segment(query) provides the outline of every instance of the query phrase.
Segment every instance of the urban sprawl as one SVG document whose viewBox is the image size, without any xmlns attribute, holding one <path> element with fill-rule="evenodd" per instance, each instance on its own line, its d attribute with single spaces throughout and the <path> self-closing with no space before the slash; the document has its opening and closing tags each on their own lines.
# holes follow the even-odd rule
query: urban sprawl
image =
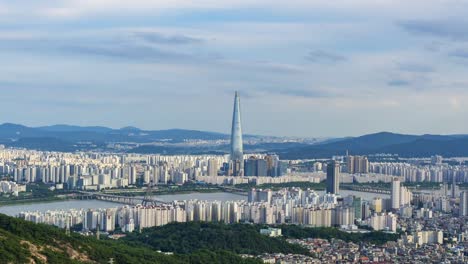
<svg viewBox="0 0 468 264">
<path fill-rule="evenodd" d="M 444 262 L 463 263 L 468 249 L 468 190 L 462 188 L 468 183 L 468 167 L 453 162 L 447 163 L 442 156 L 409 160 L 405 162 L 369 162 L 368 157 L 347 155 L 324 160 L 281 160 L 276 154 L 245 154 L 243 150 L 240 114 L 240 98 L 235 95 L 231 142 L 231 153 L 227 155 L 178 155 L 174 156 L 85 152 L 65 153 L 6 148 L 0 148 L 0 173 L 5 178 L 0 183 L 0 191 L 5 195 L 17 196 L 26 191 L 26 185 L 43 184 L 55 191 L 65 190 L 74 195 L 90 195 L 114 189 L 118 191 L 138 190 L 147 194 L 140 198 L 140 202 L 127 203 L 115 197 L 120 204 L 112 208 L 95 209 L 75 208 L 65 210 L 33 211 L 21 212 L 18 217 L 37 223 L 45 223 L 67 229 L 78 226 L 82 235 L 134 232 L 148 227 L 161 226 L 174 222 L 204 221 L 208 222 L 265 224 L 272 227 L 261 232 L 267 236 L 281 236 L 281 230 L 274 227 L 280 224 L 292 224 L 310 227 L 336 227 L 345 232 L 358 233 L 377 231 L 402 234 L 398 241 L 379 246 L 367 243 L 357 244 L 334 239 L 330 241 L 321 239 L 296 239 L 288 242 L 302 245 L 310 250 L 315 257 L 297 255 L 266 254 L 258 257 L 269 263 L 281 260 L 285 263 L 358 262 Z M 245 198 L 231 201 L 189 200 L 162 202 L 151 192 L 163 186 L 182 186 L 188 184 L 199 186 L 224 186 L 240 193 L 239 185 L 248 185 Z M 319 185 L 323 182 L 323 190 L 297 186 L 283 187 L 287 183 L 297 184 L 306 183 Z M 372 199 L 360 194 L 373 193 Z M 147 200 L 151 194 L 154 200 Z M 423 187 L 430 183 L 429 189 Z"/>
</svg>

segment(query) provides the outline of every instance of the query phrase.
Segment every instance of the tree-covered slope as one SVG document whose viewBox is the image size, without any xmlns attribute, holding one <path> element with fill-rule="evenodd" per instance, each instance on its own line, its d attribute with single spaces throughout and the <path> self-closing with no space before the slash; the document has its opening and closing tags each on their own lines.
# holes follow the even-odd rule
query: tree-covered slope
<svg viewBox="0 0 468 264">
<path fill-rule="evenodd" d="M 325 239 L 329 240 L 333 238 L 342 240 L 348 242 L 352 242 L 357 243 L 362 242 L 366 242 L 379 245 L 383 244 L 389 241 L 397 241 L 401 236 L 398 234 L 387 233 L 379 231 L 375 231 L 367 233 L 351 233 L 340 231 L 339 229 L 332 227 L 319 227 L 317 228 L 305 227 L 294 225 L 281 225 L 277 227 L 282 229 L 283 236 L 287 238 L 301 239 L 312 238 L 318 238 Z"/>
<path fill-rule="evenodd" d="M 157 252 L 153 249 L 141 244 L 131 243 L 126 241 L 104 240 L 97 240 L 93 237 L 87 237 L 72 233 L 69 237 L 64 231 L 55 227 L 41 224 L 36 224 L 4 215 L 0 213 L 0 263 L 65 263 L 69 264 L 82 263 L 108 263 L 109 259 L 113 257 L 114 263 L 131 264 L 129 263 L 150 264 L 165 263 L 169 264 L 188 263 L 243 263 L 247 264 L 260 263 L 255 259 L 244 259 L 237 255 L 231 252 L 218 250 L 213 251 L 199 250 L 186 254 L 165 255 Z"/>
<path fill-rule="evenodd" d="M 159 227 L 144 229 L 142 233 L 133 233 L 124 240 L 150 246 L 157 250 L 181 253 L 191 253 L 200 250 L 228 250 L 236 253 L 257 255 L 265 253 L 287 253 L 308 254 L 307 250 L 297 245 L 290 244 L 282 238 L 270 238 L 259 233 L 260 226 L 247 224 L 235 224 L 229 225 L 217 223 L 188 222 L 190 223 L 174 223 Z"/>
</svg>

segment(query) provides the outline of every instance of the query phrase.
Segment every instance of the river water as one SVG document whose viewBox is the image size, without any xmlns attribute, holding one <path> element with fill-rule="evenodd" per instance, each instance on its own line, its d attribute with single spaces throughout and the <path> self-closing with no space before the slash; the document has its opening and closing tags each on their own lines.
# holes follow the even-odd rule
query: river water
<svg viewBox="0 0 468 264">
<path fill-rule="evenodd" d="M 57 210 L 80 209 L 87 209 L 110 208 L 122 206 L 122 204 L 96 200 L 69 200 L 65 201 L 46 202 L 27 204 L 8 205 L 0 207 L 0 213 L 12 216 L 15 216 L 21 212 L 28 211 L 35 211 L 44 212 L 48 210 Z M 189 200 L 193 199 L 214 201 L 213 200 L 221 201 L 240 200 L 247 200 L 246 196 L 230 193 L 221 192 L 217 193 L 197 193 L 181 194 L 161 195 L 155 196 L 156 199 L 167 202 L 171 202 L 175 200 Z"/>
<path fill-rule="evenodd" d="M 12 216 L 16 216 L 23 211 L 37 211 L 44 212 L 48 210 L 88 209 L 109 208 L 122 206 L 122 204 L 115 203 L 96 200 L 66 200 L 68 201 L 45 202 L 29 204 L 8 205 L 0 207 L 0 213 Z M 247 196 L 237 194 L 222 192 L 217 193 L 197 193 L 179 194 L 161 195 L 155 196 L 155 198 L 162 201 L 171 202 L 175 200 L 189 200 L 194 199 L 212 201 L 216 200 L 219 201 L 246 200 Z M 342 190 L 340 194 L 344 197 L 350 195 L 355 195 L 360 197 L 364 200 L 371 201 L 374 197 L 389 198 L 390 196 L 386 194 L 381 194 L 362 192 L 347 190 Z M 317 193 L 322 194 L 325 192 L 319 190 Z"/>
<path fill-rule="evenodd" d="M 344 197 L 351 195 L 354 195 L 362 198 L 362 200 L 368 201 L 372 201 L 374 198 L 379 197 L 383 199 L 390 198 L 390 194 L 373 193 L 357 191 L 349 190 L 340 190 L 340 194 L 343 198 Z M 321 194 L 325 193 L 325 191 L 318 191 L 317 193 Z"/>
</svg>

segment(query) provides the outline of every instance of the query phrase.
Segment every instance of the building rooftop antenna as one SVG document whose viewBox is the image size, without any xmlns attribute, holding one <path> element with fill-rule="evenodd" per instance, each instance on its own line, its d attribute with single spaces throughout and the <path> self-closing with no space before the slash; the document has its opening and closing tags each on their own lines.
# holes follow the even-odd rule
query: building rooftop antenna
<svg viewBox="0 0 468 264">
<path fill-rule="evenodd" d="M 142 205 L 146 207 L 151 206 L 157 205 L 153 198 L 153 189 L 154 187 L 153 180 L 151 180 L 148 185 L 147 188 L 145 195 L 142 201 Z"/>
</svg>

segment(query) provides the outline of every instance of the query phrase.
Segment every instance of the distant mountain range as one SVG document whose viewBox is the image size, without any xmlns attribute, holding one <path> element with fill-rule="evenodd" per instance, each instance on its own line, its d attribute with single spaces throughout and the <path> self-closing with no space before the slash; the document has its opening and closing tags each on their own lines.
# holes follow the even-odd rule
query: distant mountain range
<svg viewBox="0 0 468 264">
<path fill-rule="evenodd" d="M 135 147 L 124 151 L 135 153 L 188 154 L 222 154 L 230 152 L 228 144 L 209 146 L 200 145 L 176 144 L 189 140 L 229 140 L 229 135 L 220 133 L 192 130 L 177 129 L 159 130 L 144 130 L 134 127 L 126 127 L 119 129 L 115 129 L 99 126 L 90 126 L 86 127 L 67 125 L 57 125 L 38 127 L 29 127 L 17 124 L 5 123 L 0 126 L 0 143 L 7 146 L 50 151 L 65 151 L 69 152 L 80 150 L 105 149 L 109 143 L 134 143 Z M 264 137 L 252 135 L 244 135 L 245 140 L 258 139 L 257 143 L 244 145 L 245 152 L 275 152 L 283 159 L 298 159 L 329 158 L 335 155 L 345 155 L 347 150 L 351 155 L 365 155 L 382 153 L 397 154 L 402 157 L 426 157 L 437 154 L 447 157 L 453 157 L 468 156 L 468 135 L 408 135 L 383 132 L 358 137 L 336 138 L 312 144 L 296 142 L 270 142 Z M 164 142 L 164 145 L 152 145 L 147 143 Z"/>
<path fill-rule="evenodd" d="M 134 149 L 124 149 L 123 151 L 138 153 L 186 154 L 224 154 L 229 152 L 229 146 L 225 144 L 223 145 L 213 145 L 207 146 L 187 143 L 187 141 L 194 140 L 228 140 L 230 135 L 214 132 L 180 129 L 156 130 L 144 130 L 130 126 L 118 129 L 114 129 L 101 126 L 91 126 L 57 125 L 37 127 L 30 127 L 18 124 L 5 123 L 0 125 L 0 143 L 10 147 L 14 147 L 41 150 L 46 151 L 56 151 L 69 152 L 91 150 L 105 150 L 116 151 L 116 149 L 109 149 L 108 145 L 111 143 L 121 143 L 134 146 Z M 271 143 L 271 139 L 279 139 L 276 137 L 267 137 L 255 135 L 243 135 L 246 142 L 253 140 L 260 143 L 253 145 L 245 144 L 245 149 L 259 152 L 271 149 L 280 149 L 301 145 L 300 143 Z M 159 143 L 159 145 L 153 143 Z"/>
<path fill-rule="evenodd" d="M 352 155 L 364 155 L 384 153 L 393 154 L 397 154 L 402 157 L 428 157 L 434 155 L 442 155 L 448 157 L 455 157 L 468 156 L 468 135 L 408 135 L 385 132 L 350 138 L 301 147 L 284 149 L 275 151 L 284 159 L 328 158 L 335 155 L 345 155 L 347 151 Z"/>
<path fill-rule="evenodd" d="M 17 124 L 5 123 L 0 126 L 0 140 L 7 141 L 16 140 L 22 138 L 36 138 L 40 137 L 47 138 L 54 138 L 66 141 L 118 142 L 137 142 L 142 143 L 166 140 L 176 141 L 180 141 L 188 139 L 225 139 L 229 137 L 225 134 L 210 132 L 180 129 L 158 130 L 143 130 L 133 127 L 126 127 L 119 129 L 115 129 L 98 126 L 92 126 L 86 127 L 66 125 L 58 125 L 38 127 L 29 127 Z"/>
<path fill-rule="evenodd" d="M 126 127 L 119 129 L 115 129 L 99 126 L 90 126 L 86 127 L 67 125 L 57 125 L 38 127 L 28 127 L 23 125 L 8 123 L 0 124 L 0 143 L 10 147 L 18 147 L 32 149 L 51 151 L 73 151 L 80 150 L 101 149 L 105 148 L 107 144 L 119 142 L 136 143 L 167 142 L 165 143 L 179 143 L 185 140 L 208 140 L 229 139 L 228 135 L 220 133 L 191 130 L 178 129 L 158 130 L 144 130 L 133 127 Z"/>
</svg>

